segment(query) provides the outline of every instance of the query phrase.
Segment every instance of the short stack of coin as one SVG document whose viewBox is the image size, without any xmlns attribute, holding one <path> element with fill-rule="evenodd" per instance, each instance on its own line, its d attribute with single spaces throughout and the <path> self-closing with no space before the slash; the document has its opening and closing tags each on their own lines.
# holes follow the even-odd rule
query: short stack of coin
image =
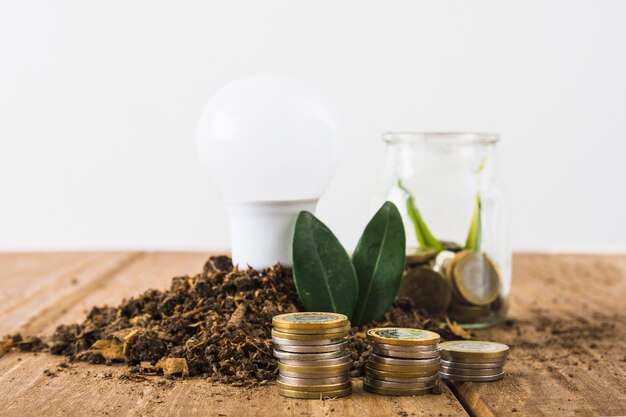
<svg viewBox="0 0 626 417">
<path fill-rule="evenodd" d="M 365 391 L 385 395 L 423 395 L 428 393 L 437 383 L 440 366 L 440 350 L 437 345 L 440 339 L 437 333 L 424 330 L 407 328 L 379 328 L 367 330 L 367 337 L 372 343 L 372 350 L 366 368 L 366 376 L 363 386 Z"/>
<path fill-rule="evenodd" d="M 278 391 L 281 395 L 294 398 L 306 398 L 319 399 L 323 397 L 342 397 L 352 394 L 352 386 L 349 374 L 353 364 L 349 354 L 344 350 L 347 344 L 344 338 L 349 334 L 350 322 L 345 315 L 334 313 L 304 312 L 278 315 L 273 318 L 272 341 L 274 345 L 274 355 L 278 360 L 279 376 L 277 381 Z"/>
<path fill-rule="evenodd" d="M 440 375 L 442 379 L 454 381 L 463 381 L 482 382 L 501 380 L 505 375 L 503 367 L 509 350 L 507 345 L 499 343 L 483 341 L 449 341 L 440 343 L 442 357 Z"/>
</svg>

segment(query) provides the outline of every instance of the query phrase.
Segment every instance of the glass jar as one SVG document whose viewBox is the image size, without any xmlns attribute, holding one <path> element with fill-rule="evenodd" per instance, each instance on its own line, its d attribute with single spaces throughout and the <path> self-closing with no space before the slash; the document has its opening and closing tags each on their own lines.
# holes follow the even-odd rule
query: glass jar
<svg viewBox="0 0 626 417">
<path fill-rule="evenodd" d="M 377 203 L 386 199 L 395 203 L 403 216 L 407 238 L 407 268 L 397 296 L 411 299 L 415 308 L 420 308 L 434 316 L 446 316 L 467 328 L 487 327 L 502 321 L 506 315 L 511 282 L 511 255 L 500 180 L 498 172 L 495 148 L 499 139 L 498 135 L 481 133 L 392 133 L 384 134 L 387 151 L 386 164 L 381 183 L 376 196 Z"/>
</svg>

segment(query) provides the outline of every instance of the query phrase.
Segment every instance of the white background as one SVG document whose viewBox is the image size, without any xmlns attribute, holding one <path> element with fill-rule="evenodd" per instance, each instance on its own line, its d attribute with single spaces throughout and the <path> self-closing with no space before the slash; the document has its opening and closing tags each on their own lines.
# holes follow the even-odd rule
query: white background
<svg viewBox="0 0 626 417">
<path fill-rule="evenodd" d="M 220 249 L 229 246 L 225 212 L 216 193 L 197 161 L 194 138 L 196 122 L 206 100 L 221 84 L 251 72 L 285 72 L 312 82 L 335 105 L 344 125 L 347 152 L 342 167 L 321 202 L 318 213 L 351 248 L 370 214 L 370 195 L 383 163 L 381 134 L 388 130 L 462 130 L 493 131 L 501 133 L 500 162 L 507 189 L 513 248 L 517 250 L 577 251 L 626 251 L 626 1 L 320 1 L 53 1 L 0 1 L 0 250 L 129 249 Z"/>
</svg>

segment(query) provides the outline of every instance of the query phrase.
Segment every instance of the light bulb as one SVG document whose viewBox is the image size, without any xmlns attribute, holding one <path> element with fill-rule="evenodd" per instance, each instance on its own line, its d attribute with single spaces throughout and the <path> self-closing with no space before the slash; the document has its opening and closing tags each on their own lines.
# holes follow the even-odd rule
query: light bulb
<svg viewBox="0 0 626 417">
<path fill-rule="evenodd" d="M 337 123 L 323 100 L 314 89 L 304 83 L 284 75 L 249 75 L 225 85 L 212 96 L 205 108 L 198 126 L 197 145 L 199 156 L 226 205 L 229 217 L 233 263 L 242 266 L 248 265 L 261 269 L 279 262 L 284 265 L 291 265 L 291 242 L 296 215 L 302 210 L 314 211 L 318 200 L 332 178 L 340 157 L 342 140 Z"/>
</svg>

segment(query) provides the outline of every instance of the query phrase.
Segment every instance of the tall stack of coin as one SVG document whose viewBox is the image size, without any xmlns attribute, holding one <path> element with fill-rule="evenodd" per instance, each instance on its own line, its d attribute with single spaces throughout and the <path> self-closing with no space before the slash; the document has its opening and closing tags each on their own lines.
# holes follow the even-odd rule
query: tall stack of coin
<svg viewBox="0 0 626 417">
<path fill-rule="evenodd" d="M 278 391 L 283 396 L 298 398 L 344 397 L 353 393 L 349 372 L 353 364 L 349 354 L 344 350 L 347 344 L 344 338 L 349 334 L 350 322 L 345 315 L 333 313 L 304 312 L 284 314 L 273 317 L 272 341 L 274 345 L 274 355 L 278 360 L 279 376 L 277 381 Z"/>
<path fill-rule="evenodd" d="M 466 381 L 481 382 L 498 380 L 503 378 L 505 374 L 503 368 L 509 349 L 507 345 L 499 343 L 483 341 L 449 341 L 440 343 L 442 357 L 440 374 L 441 378 L 454 381 Z"/>
<path fill-rule="evenodd" d="M 365 391 L 385 395 L 425 395 L 436 385 L 440 366 L 440 350 L 437 345 L 441 337 L 436 333 L 424 330 L 407 328 L 379 328 L 367 330 L 367 337 L 372 343 L 372 350 L 366 368 L 366 376 L 363 387 Z"/>
</svg>

